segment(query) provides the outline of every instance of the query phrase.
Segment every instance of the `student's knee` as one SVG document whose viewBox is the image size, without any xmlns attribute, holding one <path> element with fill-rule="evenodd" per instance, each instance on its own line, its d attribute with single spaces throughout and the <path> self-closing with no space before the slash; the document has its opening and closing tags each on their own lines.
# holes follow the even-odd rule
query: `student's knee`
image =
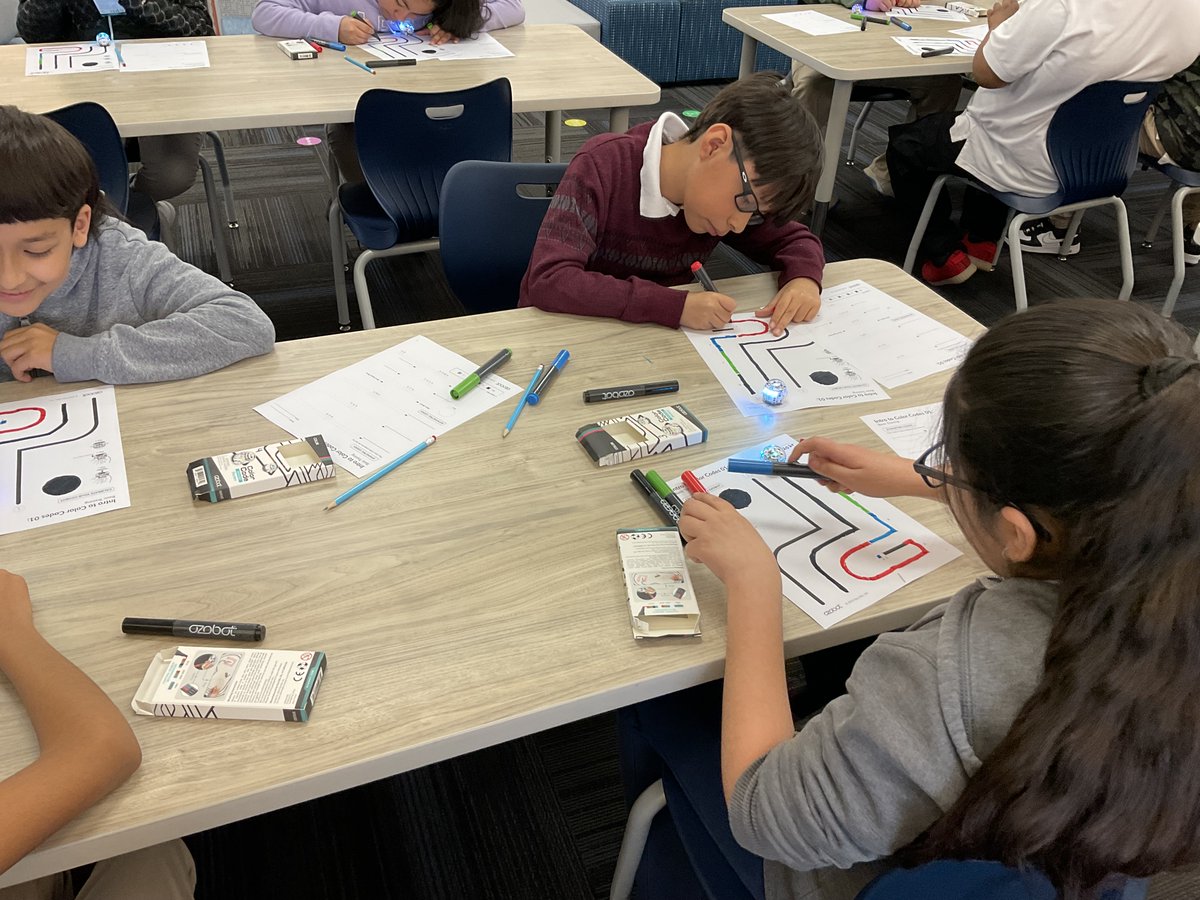
<svg viewBox="0 0 1200 900">
<path fill-rule="evenodd" d="M 135 179 L 134 188 L 156 201 L 171 199 L 189 189 L 196 179 L 202 134 L 172 135 L 160 138 L 142 139 L 140 143 L 142 166 Z"/>
</svg>

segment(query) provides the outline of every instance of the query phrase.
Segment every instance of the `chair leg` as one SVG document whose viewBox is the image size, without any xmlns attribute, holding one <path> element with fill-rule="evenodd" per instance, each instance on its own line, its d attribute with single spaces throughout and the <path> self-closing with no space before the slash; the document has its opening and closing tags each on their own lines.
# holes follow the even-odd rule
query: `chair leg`
<svg viewBox="0 0 1200 900">
<path fill-rule="evenodd" d="M 220 224 L 218 211 L 216 207 L 216 194 L 211 168 L 206 160 L 201 156 L 199 161 L 206 197 L 215 255 L 220 279 L 232 287 L 233 281 L 225 233 Z"/>
<path fill-rule="evenodd" d="M 662 780 L 653 783 L 640 794 L 629 812 L 610 888 L 610 900 L 628 900 L 631 894 L 635 877 L 639 866 L 654 816 L 666 806 L 666 800 Z"/>
<path fill-rule="evenodd" d="M 915 228 L 904 262 L 904 269 L 906 273 L 912 274 L 918 252 L 937 200 L 949 177 L 948 175 L 940 175 L 933 183 Z"/>
<path fill-rule="evenodd" d="M 1008 229 L 1016 213 L 1015 209 L 1009 208 L 1003 230 L 997 242 L 997 246 L 995 255 L 991 262 L 993 269 L 998 264 L 1007 240 Z"/>
<path fill-rule="evenodd" d="M 1172 229 L 1173 278 L 1170 284 L 1161 313 L 1165 317 L 1171 317 L 1185 276 L 1184 243 L 1182 206 L 1185 196 L 1192 193 L 1200 192 L 1200 188 L 1191 188 L 1181 187 L 1173 192 L 1171 207 Z"/>
<path fill-rule="evenodd" d="M 1141 246 L 1146 249 L 1151 249 L 1156 238 L 1162 221 L 1170 207 L 1175 187 L 1174 182 L 1169 182 L 1157 207 Z"/>
<path fill-rule="evenodd" d="M 333 266 L 333 279 L 335 290 L 339 331 L 346 332 L 351 330 L 345 272 L 346 262 L 345 242 L 343 232 L 340 206 L 335 194 L 331 201 L 328 212 L 328 216 L 330 243 Z"/>
<path fill-rule="evenodd" d="M 1116 212 L 1122 275 L 1122 285 L 1118 300 L 1129 300 L 1134 286 L 1134 274 L 1131 239 L 1127 211 L 1123 201 L 1118 197 L 1112 198 L 1116 208 Z"/>
<path fill-rule="evenodd" d="M 847 150 L 846 166 L 852 167 L 856 166 L 856 154 L 858 138 L 861 130 L 874 104 L 874 101 L 865 101 L 862 107 L 851 130 L 851 134 L 849 144 Z"/>
<path fill-rule="evenodd" d="M 364 330 L 372 330 L 376 327 L 365 274 L 366 264 L 377 255 L 375 251 L 366 249 L 355 260 L 352 270 L 352 275 L 356 293 L 356 297 Z"/>
<path fill-rule="evenodd" d="M 225 156 L 223 142 L 218 133 L 210 131 L 206 133 L 212 144 L 222 185 L 228 229 L 237 229 L 241 226 L 237 219 L 233 191 Z"/>
<path fill-rule="evenodd" d="M 1030 218 L 1023 214 L 1017 214 L 1010 221 L 1007 234 L 1012 272 L 1016 308 L 1017 312 L 1026 310 L 1028 305 L 1021 247 L 1020 242 L 1020 228 Z"/>
<path fill-rule="evenodd" d="M 1060 261 L 1067 261 L 1068 257 L 1067 251 L 1073 242 L 1081 223 L 1085 210 L 1080 208 L 1074 212 L 1067 229 L 1063 240 L 1060 245 L 1060 251 L 1056 258 Z"/>
</svg>

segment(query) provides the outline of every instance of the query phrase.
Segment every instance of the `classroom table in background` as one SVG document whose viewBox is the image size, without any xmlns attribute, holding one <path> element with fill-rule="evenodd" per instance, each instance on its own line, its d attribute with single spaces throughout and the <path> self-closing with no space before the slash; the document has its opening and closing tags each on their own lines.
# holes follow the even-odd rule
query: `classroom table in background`
<svg viewBox="0 0 1200 900">
<path fill-rule="evenodd" d="M 274 810 L 717 678 L 723 672 L 726 624 L 723 587 L 702 565 L 691 568 L 702 611 L 702 637 L 634 641 L 615 543 L 616 529 L 659 524 L 628 476 L 632 465 L 597 468 L 574 439 L 577 428 L 602 416 L 638 412 L 657 403 L 646 397 L 598 406 L 583 403 L 584 388 L 678 378 L 681 389 L 669 401 L 685 403 L 711 430 L 708 442 L 660 457 L 653 466 L 668 479 L 778 434 L 822 434 L 884 448 L 858 417 L 940 400 L 948 372 L 895 389 L 889 401 L 744 417 L 683 334 L 661 327 L 524 309 L 281 343 L 275 352 L 193 380 L 116 389 L 132 502 L 130 508 L 3 537 L 5 567 L 28 578 L 38 628 L 59 650 L 88 673 L 128 716 L 145 753 L 142 767 L 130 780 L 0 877 L 9 884 Z M 196 458 L 287 438 L 251 408 L 419 333 L 479 363 L 507 345 L 514 357 L 500 374 L 522 388 L 534 368 L 568 347 L 572 358 L 543 402 L 526 410 L 511 435 L 500 439 L 511 405 L 506 403 L 445 434 L 434 445 L 335 511 L 322 508 L 354 481 L 340 468 L 336 479 L 213 504 L 191 501 L 184 468 Z M 136 718 L 128 705 L 153 655 L 173 642 L 119 633 L 124 616 L 171 617 L 264 623 L 270 648 L 326 651 L 329 665 L 310 723 Z M 904 626 L 984 571 L 941 503 L 901 498 L 895 504 L 962 550 L 963 556 L 826 631 L 785 600 L 785 640 L 791 656 Z M 827 266 L 827 286 L 861 278 L 968 336 L 981 326 L 891 264 L 861 259 Z M 10 686 L 0 679 L 0 778 L 35 759 L 37 742 Z M 760 308 L 776 291 L 774 275 L 753 275 L 718 283 L 744 309 Z M 60 387 L 47 378 L 0 385 L 0 405 L 54 392 Z"/>
<path fill-rule="evenodd" d="M 610 108 L 609 130 L 620 132 L 628 129 L 628 107 L 657 103 L 659 87 L 574 25 L 523 25 L 490 33 L 515 56 L 480 60 L 430 61 L 413 66 L 378 70 L 373 78 L 340 60 L 344 53 L 327 51 L 314 60 L 290 60 L 277 48 L 277 39 L 256 35 L 225 35 L 205 38 L 210 62 L 209 68 L 137 73 L 103 72 L 31 77 L 25 75 L 26 45 L 0 46 L 0 97 L 30 112 L 41 113 L 88 99 L 106 106 L 124 137 L 352 122 L 359 95 L 374 88 L 431 92 L 464 89 L 504 76 L 512 83 L 513 112 L 546 112 L 546 156 L 550 162 L 559 159 L 561 134 L 560 109 Z"/>
<path fill-rule="evenodd" d="M 849 10 L 838 4 L 795 6 L 729 7 L 722 11 L 722 21 L 743 34 L 739 76 L 744 78 L 752 73 L 758 45 L 762 43 L 832 79 L 834 86 L 828 120 L 825 124 L 824 165 L 816 190 L 811 229 L 818 234 L 822 231 L 831 199 L 842 150 L 842 142 L 853 83 L 865 80 L 970 73 L 973 57 L 949 55 L 925 58 L 912 55 L 894 41 L 892 37 L 958 37 L 950 31 L 985 23 L 985 19 L 973 18 L 965 23 L 912 18 L 906 21 L 914 28 L 910 33 L 896 27 L 872 24 L 864 31 L 840 34 L 810 35 L 765 16 L 772 14 L 795 12 L 800 9 L 824 14 L 848 22 Z"/>
</svg>

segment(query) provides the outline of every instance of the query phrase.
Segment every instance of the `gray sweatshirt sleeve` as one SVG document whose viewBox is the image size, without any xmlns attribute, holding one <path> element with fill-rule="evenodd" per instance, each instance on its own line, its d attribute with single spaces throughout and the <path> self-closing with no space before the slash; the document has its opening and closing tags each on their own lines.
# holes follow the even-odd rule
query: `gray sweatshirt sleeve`
<svg viewBox="0 0 1200 900">
<path fill-rule="evenodd" d="M 55 380 L 69 382 L 93 379 L 112 384 L 129 384 L 185 379 L 220 369 L 237 361 L 273 350 L 275 333 L 271 321 L 250 298 L 177 258 L 161 243 L 148 241 L 133 229 L 113 229 L 99 238 L 105 242 L 94 283 L 85 287 L 119 301 L 133 311 L 125 320 L 88 337 L 59 333 L 52 353 Z"/>
<path fill-rule="evenodd" d="M 928 627 L 915 631 L 884 635 L 859 658 L 847 685 L 848 693 L 832 702 L 790 740 L 772 749 L 739 777 L 729 807 L 732 831 L 739 843 L 753 853 L 802 871 L 830 867 L 847 868 L 856 863 L 887 857 L 933 823 L 963 790 L 967 777 L 946 727 L 939 697 L 937 659 L 938 627 Z"/>
</svg>

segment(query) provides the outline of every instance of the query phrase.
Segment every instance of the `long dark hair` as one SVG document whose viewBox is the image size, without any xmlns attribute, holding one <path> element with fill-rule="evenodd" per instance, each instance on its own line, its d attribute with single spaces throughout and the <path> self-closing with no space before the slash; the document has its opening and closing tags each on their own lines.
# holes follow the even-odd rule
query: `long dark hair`
<svg viewBox="0 0 1200 900">
<path fill-rule="evenodd" d="M 482 0 L 435 0 L 433 11 L 430 20 L 441 28 L 457 38 L 471 38 L 482 30 L 486 17 Z"/>
<path fill-rule="evenodd" d="M 1041 869 L 1069 899 L 1076 897 L 1111 872 L 1143 877 L 1200 858 L 1200 367 L 1184 329 L 1128 301 L 1062 301 L 1006 318 L 978 341 L 947 388 L 943 427 L 947 458 L 954 472 L 978 488 L 977 517 L 1010 503 L 1054 522 L 1054 538 L 1039 548 L 1060 574 L 1059 603 L 1049 637 L 1041 680 L 1006 735 L 947 814 L 905 851 L 908 863 L 937 858 L 984 858 Z"/>
</svg>

